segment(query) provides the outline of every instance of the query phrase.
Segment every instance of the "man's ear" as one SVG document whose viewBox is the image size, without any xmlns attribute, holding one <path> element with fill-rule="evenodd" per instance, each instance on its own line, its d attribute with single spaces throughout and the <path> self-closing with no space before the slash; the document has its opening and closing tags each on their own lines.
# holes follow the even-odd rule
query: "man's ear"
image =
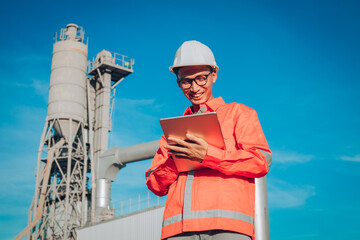
<svg viewBox="0 0 360 240">
<path fill-rule="evenodd" d="M 217 72 L 215 68 L 212 73 L 212 80 L 213 78 L 212 82 L 215 83 L 217 79 Z"/>
</svg>

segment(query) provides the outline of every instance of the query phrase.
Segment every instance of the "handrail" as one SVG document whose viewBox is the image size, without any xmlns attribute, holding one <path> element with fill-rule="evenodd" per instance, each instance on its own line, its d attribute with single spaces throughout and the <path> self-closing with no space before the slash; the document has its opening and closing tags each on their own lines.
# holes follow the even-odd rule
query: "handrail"
<svg viewBox="0 0 360 240">
<path fill-rule="evenodd" d="M 115 201 L 112 202 L 112 209 L 115 209 L 115 213 L 117 217 L 126 215 L 144 210 L 158 206 L 164 205 L 166 201 L 166 196 L 162 197 L 157 196 L 152 193 L 148 191 L 130 197 L 128 198 Z"/>
<path fill-rule="evenodd" d="M 107 64 L 110 63 L 115 66 L 119 66 L 128 69 L 133 69 L 134 61 L 135 60 L 127 56 L 117 53 L 109 51 L 105 51 L 108 52 L 111 54 L 111 58 L 110 56 L 106 56 L 107 60 L 106 62 Z M 99 55 L 96 55 L 98 56 L 92 58 L 92 60 L 88 61 L 87 72 L 89 72 L 93 70 L 97 67 L 97 65 L 96 61 L 98 61 Z M 101 59 L 104 56 L 100 56 Z"/>
</svg>

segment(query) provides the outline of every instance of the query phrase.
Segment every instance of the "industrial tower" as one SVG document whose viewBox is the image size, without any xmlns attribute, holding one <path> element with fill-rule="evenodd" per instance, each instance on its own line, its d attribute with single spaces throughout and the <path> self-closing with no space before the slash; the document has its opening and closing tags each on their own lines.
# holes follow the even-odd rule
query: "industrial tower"
<svg viewBox="0 0 360 240">
<path fill-rule="evenodd" d="M 76 228 L 83 226 L 88 222 L 94 222 L 112 215 L 111 209 L 99 209 L 95 213 L 95 202 L 96 188 L 95 179 L 97 160 L 100 154 L 108 148 L 108 134 L 111 129 L 111 98 L 114 99 L 116 85 L 132 72 L 133 59 L 103 50 L 97 56 L 92 62 L 88 62 L 88 44 L 84 37 L 84 30 L 74 24 L 68 24 L 65 28 L 61 29 L 60 34 L 56 34 L 53 49 L 49 94 L 48 111 L 43 132 L 41 137 L 38 155 L 35 192 L 29 212 L 29 225 L 14 239 L 22 239 L 26 234 L 28 239 L 76 239 Z M 87 70 L 91 76 L 87 77 Z"/>
</svg>

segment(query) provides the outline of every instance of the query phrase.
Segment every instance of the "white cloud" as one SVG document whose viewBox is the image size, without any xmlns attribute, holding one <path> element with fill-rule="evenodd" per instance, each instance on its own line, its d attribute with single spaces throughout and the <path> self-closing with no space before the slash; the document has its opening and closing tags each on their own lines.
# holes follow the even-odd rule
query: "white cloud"
<svg viewBox="0 0 360 240">
<path fill-rule="evenodd" d="M 273 157 L 272 159 L 273 163 L 284 163 L 282 164 L 291 163 L 303 163 L 308 162 L 315 158 L 315 156 L 313 155 L 305 154 L 301 154 L 296 152 L 286 151 L 275 151 L 277 150 L 273 151 Z"/>
<path fill-rule="evenodd" d="M 285 182 L 281 180 L 276 180 L 272 179 L 268 183 L 268 192 L 269 208 L 291 208 L 305 205 L 307 200 L 308 199 L 313 196 L 316 195 L 314 186 L 304 185 L 306 186 L 296 186 Z"/>
<path fill-rule="evenodd" d="M 128 106 L 135 107 L 137 106 L 152 105 L 155 103 L 155 99 L 135 99 L 123 98 L 119 98 L 118 101 Z"/>
<path fill-rule="evenodd" d="M 32 86 L 36 93 L 39 95 L 44 97 L 47 102 L 47 100 L 49 89 L 49 82 L 47 81 L 44 82 L 44 81 L 33 79 Z"/>
<path fill-rule="evenodd" d="M 115 100 L 118 107 L 116 109 L 117 112 L 121 112 L 125 111 L 126 112 L 130 111 L 130 113 L 143 114 L 146 112 L 156 112 L 160 111 L 163 105 L 163 104 L 158 103 L 155 98 L 151 99 L 134 99 L 124 98 L 120 98 Z"/>
<path fill-rule="evenodd" d="M 340 156 L 340 159 L 345 161 L 360 162 L 360 154 L 355 155 L 354 157 L 346 156 Z"/>
<path fill-rule="evenodd" d="M 29 88 L 33 90 L 36 94 L 43 97 L 46 102 L 47 102 L 48 98 L 49 86 L 49 80 L 45 81 L 34 79 L 31 80 L 33 81 L 27 84 L 19 82 L 15 82 L 14 84 L 16 87 Z"/>
<path fill-rule="evenodd" d="M 8 145 L 17 146 L 21 145 L 28 149 L 34 144 L 33 141 L 36 140 L 37 142 L 37 147 L 40 140 L 41 134 L 45 123 L 46 113 L 46 109 L 37 107 L 23 106 L 20 105 L 13 108 L 13 113 L 11 113 L 15 116 L 10 116 L 6 123 L 0 127 L 0 132 L 1 136 L 5 136 L 7 137 L 0 140 L 0 144 Z M 10 149 L 4 149 L 0 152 L 9 152 Z M 14 152 L 15 156 L 20 152 Z"/>
<path fill-rule="evenodd" d="M 47 110 L 47 106 L 40 106 L 42 107 L 34 106 L 18 105 L 13 109 L 16 109 L 17 117 L 22 125 L 21 129 L 22 128 L 27 128 L 31 126 L 37 125 L 42 126 L 45 124 Z M 42 128 L 38 134 L 40 136 Z"/>
<path fill-rule="evenodd" d="M 0 228 L 0 233 L 7 233 L 13 231 L 14 236 L 20 232 L 22 228 L 26 226 L 28 212 L 33 196 L 35 189 L 35 183 L 34 170 L 36 165 L 35 161 L 31 160 L 34 156 L 28 157 L 29 153 L 20 151 L 21 153 L 17 156 L 0 153 L 1 160 L 0 165 L 1 165 L 0 172 L 0 180 L 4 183 L 0 187 L 0 212 L 3 217 L 0 221 L 0 225 L 8 225 L 12 221 L 14 221 L 13 226 L 18 226 L 18 227 L 11 229 Z M 35 156 L 36 151 L 34 151 Z"/>
<path fill-rule="evenodd" d="M 0 153 L 0 181 L 7 184 L 0 185 L 0 211 L 5 215 L 17 214 L 21 204 L 26 210 L 29 206 L 35 189 L 35 173 L 37 158 L 37 150 L 39 145 L 41 133 L 45 122 L 45 109 L 41 108 L 25 106 L 15 106 L 6 123 L 3 123 L 0 129 L 0 135 L 4 137 L 0 141 L 1 148 Z M 25 209 L 24 213 L 28 213 Z"/>
</svg>

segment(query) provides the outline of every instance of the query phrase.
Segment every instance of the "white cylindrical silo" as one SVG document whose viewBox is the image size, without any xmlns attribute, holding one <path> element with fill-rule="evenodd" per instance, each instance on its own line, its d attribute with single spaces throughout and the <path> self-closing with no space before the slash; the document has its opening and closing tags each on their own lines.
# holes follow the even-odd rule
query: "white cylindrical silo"
<svg viewBox="0 0 360 240">
<path fill-rule="evenodd" d="M 61 126 L 54 126 L 59 133 L 64 136 L 68 136 L 69 122 L 71 118 L 75 126 L 77 122 L 83 122 L 84 118 L 86 101 L 86 78 L 88 46 L 84 41 L 83 31 L 76 24 L 68 24 L 65 29 L 62 29 L 60 35 L 55 40 L 53 48 L 52 64 L 51 71 L 47 120 L 59 119 Z M 75 127 L 72 127 L 72 131 L 76 131 Z"/>
</svg>

